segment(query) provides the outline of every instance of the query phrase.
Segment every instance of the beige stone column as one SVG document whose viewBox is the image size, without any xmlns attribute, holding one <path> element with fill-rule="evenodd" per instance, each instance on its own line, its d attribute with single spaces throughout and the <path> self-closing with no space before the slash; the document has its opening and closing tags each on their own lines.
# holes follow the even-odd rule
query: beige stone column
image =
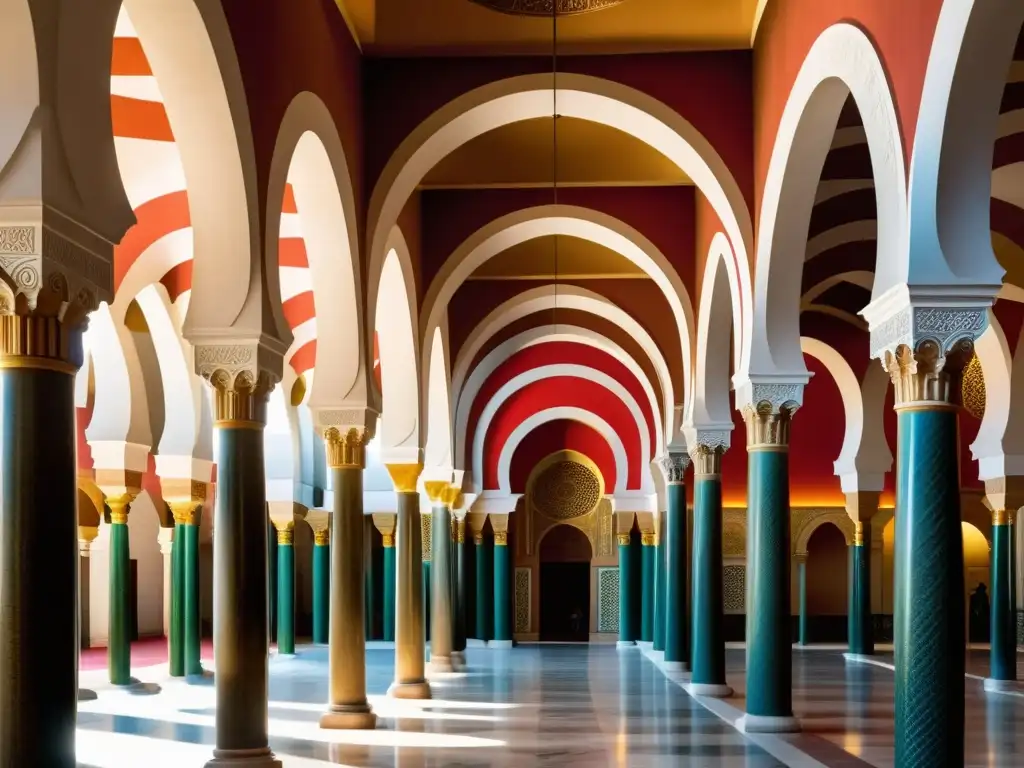
<svg viewBox="0 0 1024 768">
<path fill-rule="evenodd" d="M 172 553 L 175 528 L 160 527 L 157 538 L 162 560 L 163 571 L 162 576 L 162 592 L 163 610 L 162 619 L 164 637 L 170 637 L 171 625 L 172 579 Z"/>
<path fill-rule="evenodd" d="M 453 645 L 453 634 L 452 555 L 452 543 L 449 502 L 452 484 L 446 480 L 429 480 L 424 482 L 424 488 L 431 502 L 431 635 L 430 642 L 431 668 L 437 672 L 453 672 L 454 668 L 452 659 Z"/>
</svg>

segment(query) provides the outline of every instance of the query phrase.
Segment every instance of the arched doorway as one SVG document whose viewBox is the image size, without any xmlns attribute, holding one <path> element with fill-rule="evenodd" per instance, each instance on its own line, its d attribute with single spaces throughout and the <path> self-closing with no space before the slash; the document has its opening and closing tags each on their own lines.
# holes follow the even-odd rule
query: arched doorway
<svg viewBox="0 0 1024 768">
<path fill-rule="evenodd" d="M 593 554 L 589 539 L 580 529 L 562 523 L 550 529 L 541 541 L 540 556 L 540 640 L 560 642 L 585 642 L 589 641 L 591 562 Z"/>
<path fill-rule="evenodd" d="M 817 528 L 811 536 L 807 546 L 806 585 L 806 600 L 809 642 L 845 642 L 847 638 L 848 587 L 848 549 L 845 535 L 837 526 L 826 523 Z"/>
</svg>

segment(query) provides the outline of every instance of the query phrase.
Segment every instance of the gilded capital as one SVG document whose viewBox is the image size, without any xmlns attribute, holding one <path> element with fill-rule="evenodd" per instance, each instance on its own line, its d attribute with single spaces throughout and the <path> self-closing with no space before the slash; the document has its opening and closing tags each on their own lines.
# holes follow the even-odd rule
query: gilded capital
<svg viewBox="0 0 1024 768">
<path fill-rule="evenodd" d="M 617 542 L 619 546 L 629 546 L 631 542 L 631 537 L 629 533 L 618 533 L 617 536 Z"/>
<path fill-rule="evenodd" d="M 935 341 L 929 339 L 922 342 L 914 349 L 902 344 L 891 352 L 886 352 L 883 362 L 894 385 L 894 403 L 897 410 L 911 408 L 939 408 L 956 406 L 960 395 L 960 384 L 963 371 L 973 355 L 973 339 L 964 338 L 958 340 L 950 350 L 943 351 Z"/>
<path fill-rule="evenodd" d="M 424 489 L 431 503 L 435 505 L 446 505 L 449 491 L 450 483 L 445 480 L 429 480 L 424 482 Z"/>
<path fill-rule="evenodd" d="M 106 497 L 106 503 L 110 511 L 110 519 L 112 524 L 127 524 L 131 502 L 136 498 L 134 494 L 125 493 L 118 495 Z"/>
<path fill-rule="evenodd" d="M 246 367 L 239 369 L 230 367 L 230 353 L 234 348 L 213 347 L 196 349 L 197 362 L 200 372 L 213 388 L 215 426 L 221 428 L 237 428 L 260 429 L 266 426 L 268 400 L 277 380 L 267 371 L 259 371 Z M 217 360 L 223 361 L 223 366 L 218 366 Z M 220 357 L 215 353 L 222 353 Z"/>
<path fill-rule="evenodd" d="M 392 532 L 387 534 L 382 534 L 382 540 L 384 548 L 393 548 L 395 544 L 395 536 Z"/>
<path fill-rule="evenodd" d="M 641 534 L 641 542 L 642 546 L 656 546 L 656 535 L 652 532 L 645 532 Z"/>
<path fill-rule="evenodd" d="M 494 542 L 495 546 L 507 546 L 507 531 L 494 531 Z"/>
<path fill-rule="evenodd" d="M 294 523 L 290 522 L 280 525 L 275 522 L 274 525 L 277 532 L 277 540 L 279 545 L 292 545 L 294 540 Z"/>
<path fill-rule="evenodd" d="M 185 525 L 195 525 L 199 524 L 200 514 L 202 506 L 202 502 L 189 500 L 187 501 L 171 501 L 167 503 L 171 509 L 175 523 Z"/>
<path fill-rule="evenodd" d="M 342 468 L 365 468 L 365 447 L 373 435 L 363 427 L 352 426 L 350 427 L 329 427 L 323 431 L 323 437 L 326 450 L 328 467 L 333 469 Z"/>
<path fill-rule="evenodd" d="M 424 466 L 418 462 L 414 464 L 386 464 L 386 467 L 392 480 L 396 493 L 416 493 L 418 480 Z"/>
<path fill-rule="evenodd" d="M 862 547 L 864 544 L 864 523 L 858 520 L 854 522 L 854 546 Z"/>
<path fill-rule="evenodd" d="M 330 542 L 330 532 L 329 528 L 314 529 L 314 542 L 315 546 L 327 546 Z"/>
<path fill-rule="evenodd" d="M 462 490 L 460 486 L 454 484 L 450 484 L 444 493 L 444 504 L 453 510 L 460 506 L 462 495 Z"/>
<path fill-rule="evenodd" d="M 699 443 L 690 448 L 690 456 L 693 462 L 695 477 L 719 477 L 721 473 L 722 458 L 726 449 L 726 445 L 718 444 Z"/>
<path fill-rule="evenodd" d="M 770 403 L 762 401 L 755 406 L 748 406 L 744 408 L 743 413 L 747 429 L 747 451 L 764 450 L 774 450 L 783 451 L 788 450 L 791 420 L 796 408 L 790 409 L 784 406 L 777 409 Z"/>
</svg>

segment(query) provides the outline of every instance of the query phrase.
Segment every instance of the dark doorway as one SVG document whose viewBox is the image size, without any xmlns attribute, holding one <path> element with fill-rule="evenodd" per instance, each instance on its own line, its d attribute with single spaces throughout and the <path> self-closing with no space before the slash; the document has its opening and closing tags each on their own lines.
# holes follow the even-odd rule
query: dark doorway
<svg viewBox="0 0 1024 768">
<path fill-rule="evenodd" d="M 542 540 L 540 550 L 540 640 L 555 642 L 588 642 L 590 633 L 590 612 L 591 552 L 590 542 L 583 532 L 573 526 L 559 525 L 547 533 Z"/>
</svg>

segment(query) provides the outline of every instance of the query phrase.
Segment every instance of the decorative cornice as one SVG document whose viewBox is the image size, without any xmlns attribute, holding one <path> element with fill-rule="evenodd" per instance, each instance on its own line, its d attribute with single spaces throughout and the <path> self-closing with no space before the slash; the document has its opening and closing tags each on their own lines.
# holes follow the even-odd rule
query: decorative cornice
<svg viewBox="0 0 1024 768">
<path fill-rule="evenodd" d="M 556 14 L 560 16 L 575 15 L 603 10 L 623 3 L 626 0 L 557 0 L 557 7 L 556 0 L 470 0 L 477 4 L 496 11 L 510 15 L 551 17 Z"/>
</svg>

